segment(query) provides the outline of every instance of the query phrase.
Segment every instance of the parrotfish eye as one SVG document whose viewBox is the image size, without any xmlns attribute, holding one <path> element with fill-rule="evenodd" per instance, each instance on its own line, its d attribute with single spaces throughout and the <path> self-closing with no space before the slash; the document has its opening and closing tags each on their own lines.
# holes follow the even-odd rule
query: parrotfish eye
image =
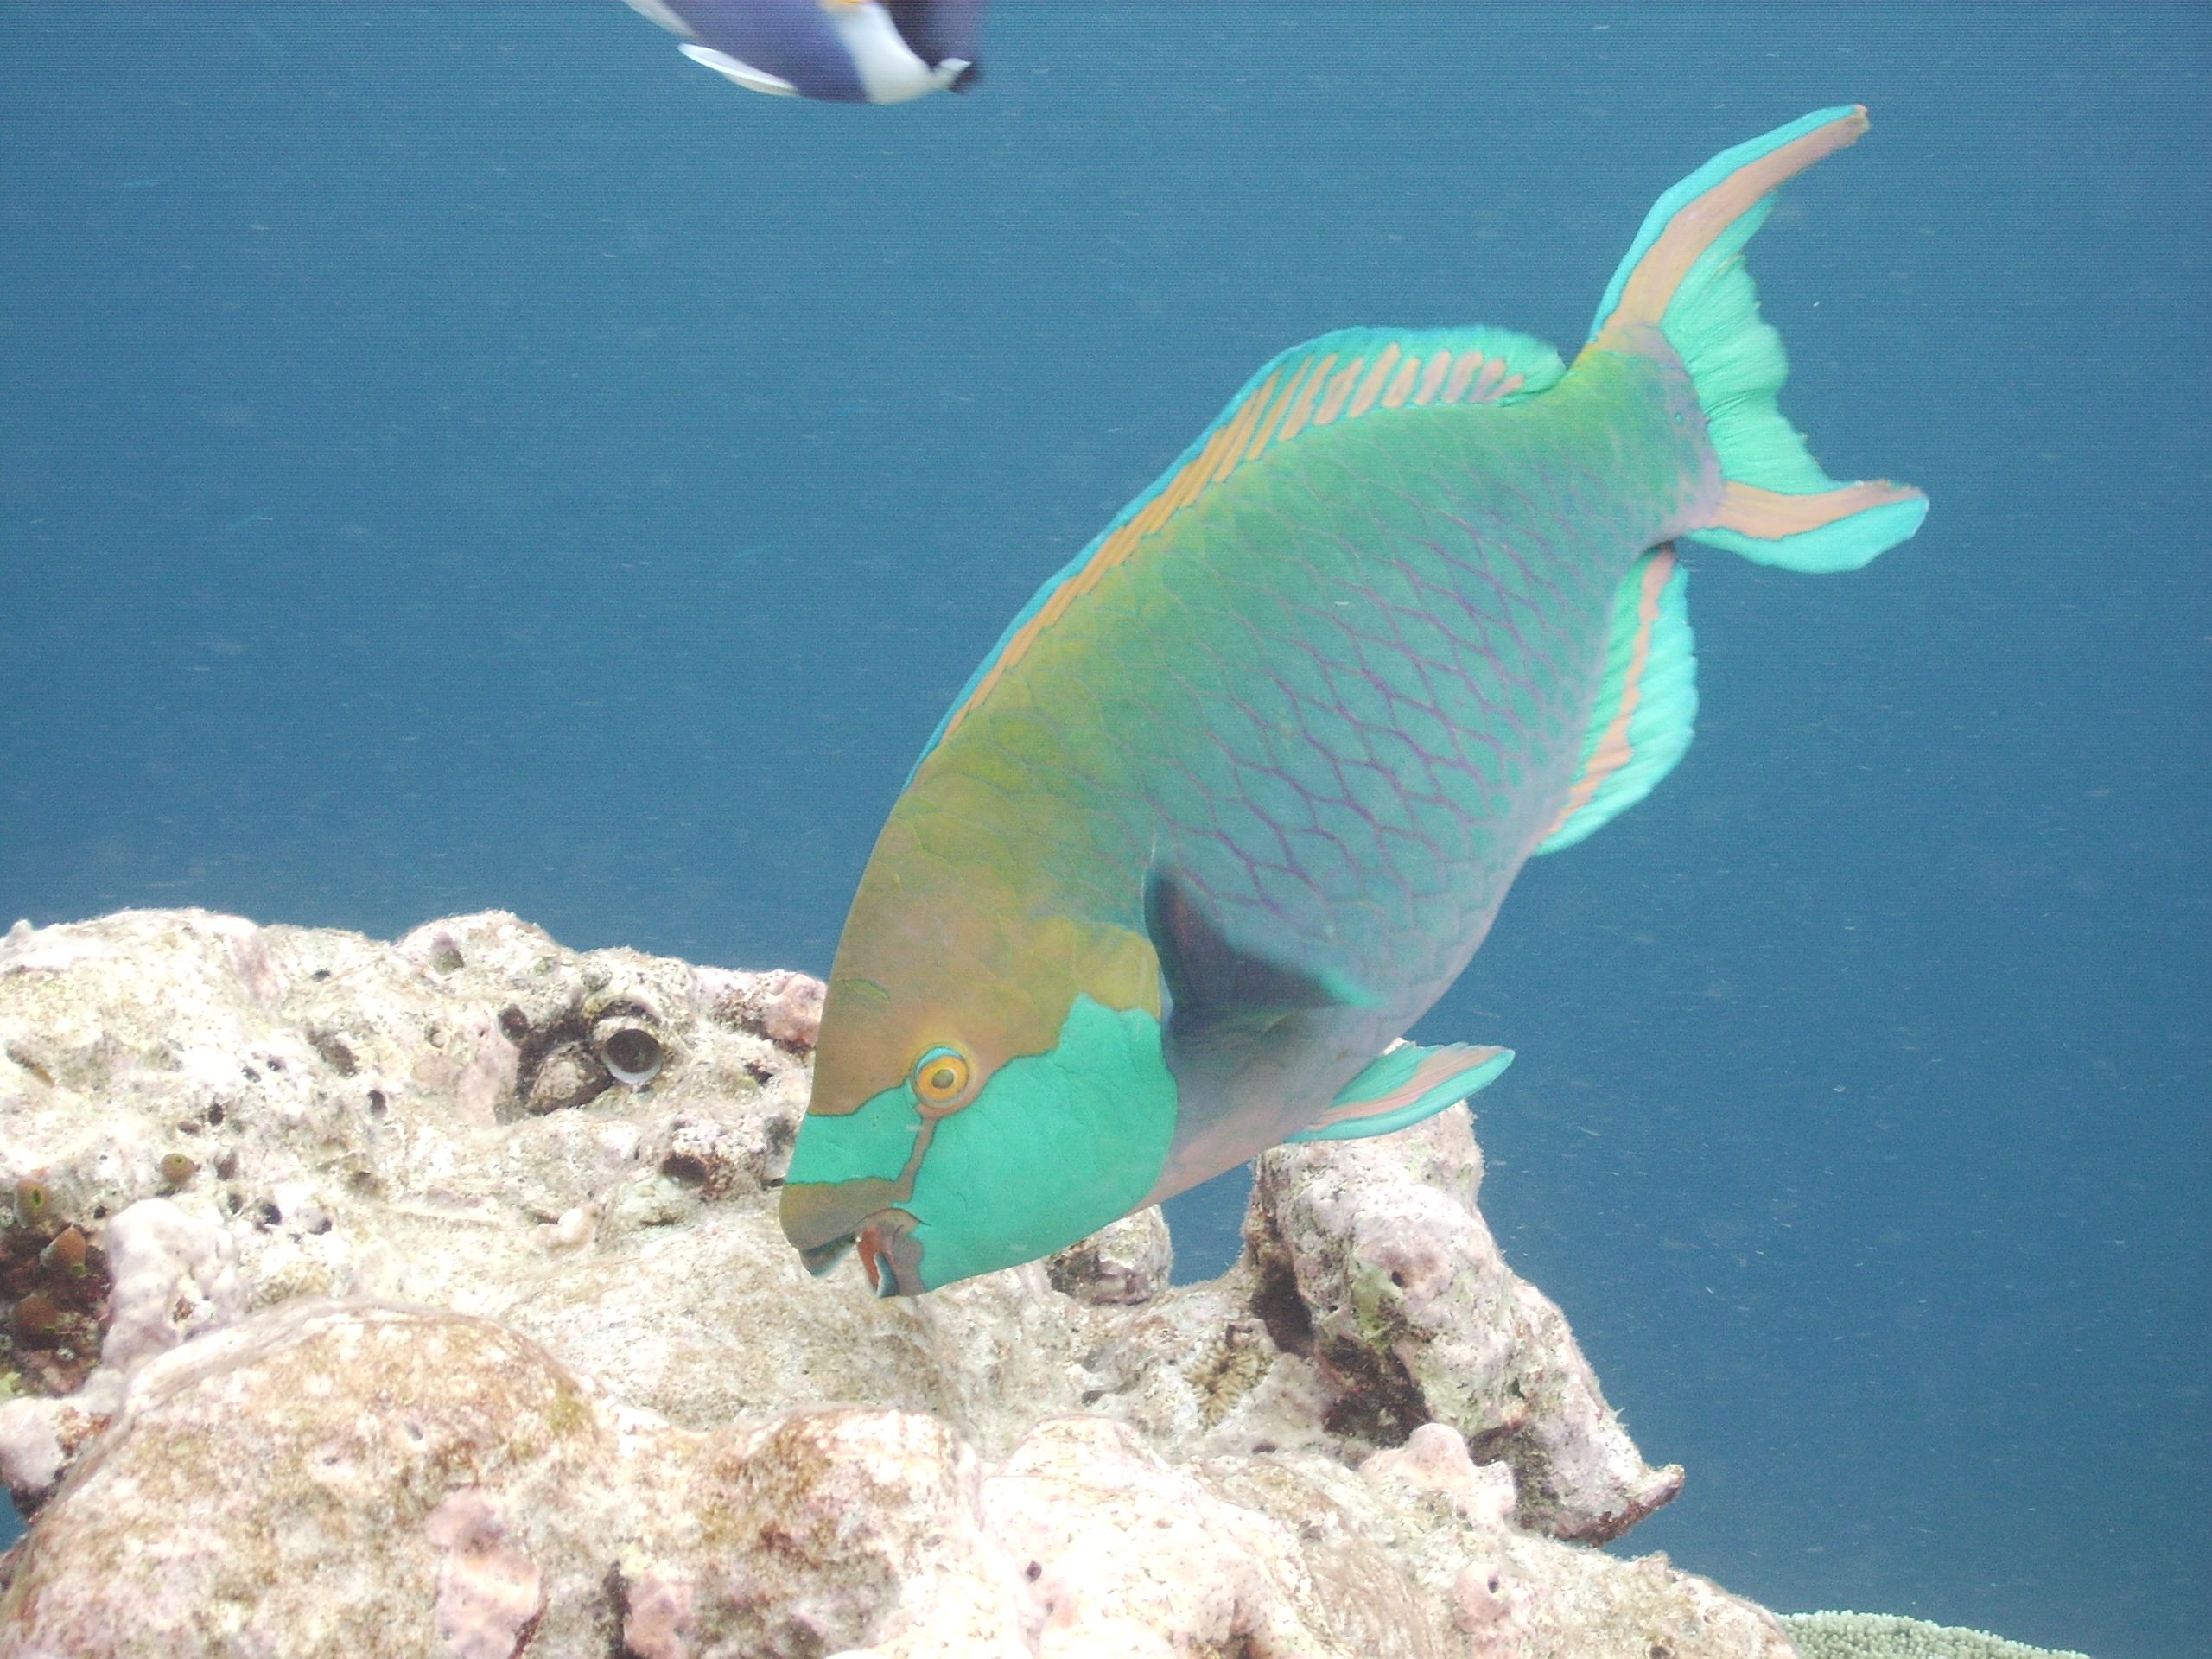
<svg viewBox="0 0 2212 1659">
<path fill-rule="evenodd" d="M 928 1050 L 916 1061 L 911 1075 L 911 1085 L 918 1104 L 925 1109 L 943 1112 L 964 1103 L 974 1072 L 967 1057 L 955 1048 L 941 1046 Z"/>
</svg>

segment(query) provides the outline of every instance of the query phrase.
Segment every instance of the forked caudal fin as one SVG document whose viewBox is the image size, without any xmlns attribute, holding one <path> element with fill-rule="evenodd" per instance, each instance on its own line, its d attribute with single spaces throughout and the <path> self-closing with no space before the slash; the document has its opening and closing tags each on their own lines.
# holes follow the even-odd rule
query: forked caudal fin
<svg viewBox="0 0 2212 1659">
<path fill-rule="evenodd" d="M 1740 250 L 1764 220 L 1780 183 L 1857 138 L 1868 125 L 1863 107 L 1847 106 L 1818 111 L 1721 154 L 1665 194 L 1653 207 L 1599 308 L 1587 351 L 1636 352 L 1637 334 L 1656 328 L 1680 358 L 1692 379 L 1726 485 L 1715 521 L 1687 532 L 1693 538 L 1768 563 L 1814 573 L 1855 569 L 1916 532 L 1928 511 L 1921 492 L 1881 480 L 1840 484 L 1827 476 L 1775 404 L 1788 365 L 1779 336 L 1758 315 L 1755 290 Z"/>
</svg>

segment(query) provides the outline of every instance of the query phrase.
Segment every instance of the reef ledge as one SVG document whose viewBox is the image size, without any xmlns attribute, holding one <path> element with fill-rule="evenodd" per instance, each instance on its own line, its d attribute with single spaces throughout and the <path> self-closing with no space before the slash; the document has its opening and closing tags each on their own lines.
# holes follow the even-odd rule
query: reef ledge
<svg viewBox="0 0 2212 1659">
<path fill-rule="evenodd" d="M 136 911 L 0 938 L 0 1471 L 31 1528 L 0 1562 L 0 1659 L 260 1654 L 383 1659 L 829 1659 L 1338 1656 L 1368 1659 L 1790 1659 L 1785 1623 L 1656 1555 L 1627 1560 L 1594 1549 L 1675 1495 L 1681 1470 L 1648 1465 L 1619 1425 L 1557 1307 L 1508 1269 L 1476 1206 L 1482 1164 L 1465 1108 L 1381 1140 L 1278 1149 L 1261 1160 L 1239 1262 L 1213 1281 L 1172 1287 L 1166 1224 L 1147 1211 L 1049 1260 L 911 1300 L 875 1301 L 853 1268 L 810 1280 L 777 1229 L 773 1202 L 804 1104 L 822 987 L 802 974 L 721 970 L 620 950 L 578 952 L 500 912 L 437 920 L 392 943 L 194 911 Z"/>
</svg>

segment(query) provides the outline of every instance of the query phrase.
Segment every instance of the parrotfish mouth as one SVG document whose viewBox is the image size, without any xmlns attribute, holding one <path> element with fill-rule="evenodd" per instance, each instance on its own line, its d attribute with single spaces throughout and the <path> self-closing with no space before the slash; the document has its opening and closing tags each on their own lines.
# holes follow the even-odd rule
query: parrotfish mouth
<svg viewBox="0 0 2212 1659">
<path fill-rule="evenodd" d="M 824 1276 L 832 1271 L 855 1243 L 856 1234 L 849 1233 L 826 1243 L 798 1251 L 802 1264 L 809 1274 L 817 1278 Z"/>
<path fill-rule="evenodd" d="M 826 1242 L 798 1250 L 802 1264 L 814 1277 L 826 1276 L 855 1247 L 871 1289 L 880 1298 L 920 1294 L 925 1287 L 920 1278 L 921 1245 L 912 1235 L 918 1218 L 904 1210 L 885 1209 L 869 1215 L 850 1231 Z"/>
<path fill-rule="evenodd" d="M 877 1212 L 860 1228 L 855 1240 L 860 1259 L 871 1288 L 880 1298 L 919 1294 L 926 1287 L 920 1280 L 921 1246 L 912 1236 L 918 1219 L 907 1211 L 893 1209 Z"/>
</svg>

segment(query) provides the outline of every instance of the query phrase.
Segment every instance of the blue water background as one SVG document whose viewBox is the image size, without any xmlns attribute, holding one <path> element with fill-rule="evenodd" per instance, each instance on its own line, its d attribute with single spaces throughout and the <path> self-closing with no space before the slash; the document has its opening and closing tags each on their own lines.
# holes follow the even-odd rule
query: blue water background
<svg viewBox="0 0 2212 1659">
<path fill-rule="evenodd" d="M 1703 708 L 1697 745 L 1651 801 L 1521 880 L 1487 948 L 1422 1033 L 1512 1044 L 1519 1063 L 1480 1103 L 1488 1214 L 1515 1264 L 1561 1304 L 1647 1455 L 1688 1465 L 1685 1495 L 1628 1539 L 1773 1605 L 1902 1611 L 2120 1659 L 2201 1654 L 2212 1617 L 2207 1452 L 2208 605 L 2207 12 L 2178 8 L 1001 4 L 976 96 L 862 111 L 753 99 L 697 70 L 613 0 L 526 5 L 10 5 L 0 9 L 0 924 L 180 904 L 391 935 L 435 914 L 502 906 L 578 946 L 625 944 L 716 963 L 826 969 L 850 888 L 913 753 L 1003 621 L 1280 346 L 1344 323 L 1499 321 L 1573 346 L 1650 200 L 1714 151 L 1824 104 L 1870 103 L 1873 135 L 1789 191 L 1751 258 L 1796 368 L 1787 409 L 1835 474 L 1909 478 L 1936 504 L 1922 537 L 1858 575 L 1813 579 L 1693 554 Z M 1242 1202 L 1231 1182 L 1178 1208 L 1187 1256 L 1216 1266 Z"/>
</svg>

